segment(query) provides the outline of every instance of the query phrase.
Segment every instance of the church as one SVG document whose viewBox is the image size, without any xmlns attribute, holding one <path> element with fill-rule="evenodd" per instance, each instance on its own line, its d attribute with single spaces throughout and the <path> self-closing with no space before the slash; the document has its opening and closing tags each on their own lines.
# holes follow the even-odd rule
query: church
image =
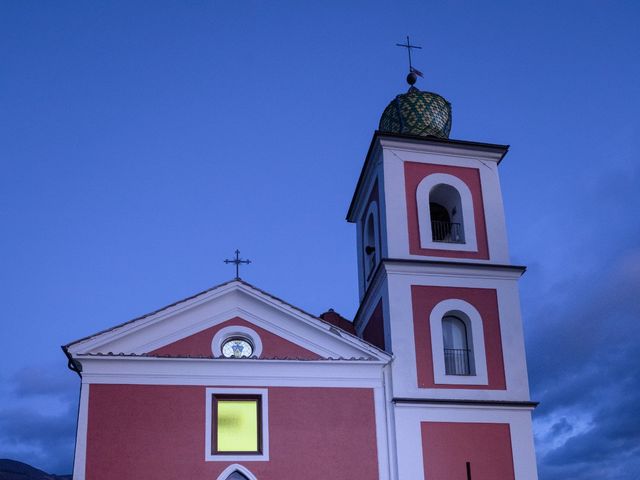
<svg viewBox="0 0 640 480">
<path fill-rule="evenodd" d="M 357 229 L 359 307 L 352 322 L 331 310 L 317 317 L 239 277 L 135 319 L 63 346 L 70 369 L 82 377 L 73 480 L 159 480 L 537 480 L 531 414 L 537 403 L 530 400 L 518 285 L 525 268 L 510 263 L 498 168 L 509 146 L 450 139 L 451 104 L 438 94 L 415 88 L 418 72 L 411 68 L 407 80 L 411 88 L 389 102 L 371 139 L 346 217 Z"/>
</svg>

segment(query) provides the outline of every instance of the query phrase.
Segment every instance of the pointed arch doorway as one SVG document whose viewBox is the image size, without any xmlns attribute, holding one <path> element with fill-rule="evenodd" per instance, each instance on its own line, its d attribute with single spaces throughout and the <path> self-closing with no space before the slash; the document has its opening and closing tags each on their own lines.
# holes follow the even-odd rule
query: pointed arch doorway
<svg viewBox="0 0 640 480">
<path fill-rule="evenodd" d="M 225 478 L 227 479 L 225 480 L 248 480 L 248 478 L 243 474 L 237 471 L 235 471 Z"/>
<path fill-rule="evenodd" d="M 233 464 L 226 468 L 219 476 L 216 480 L 257 480 L 257 478 L 245 467 L 241 465 L 237 464 Z"/>
</svg>

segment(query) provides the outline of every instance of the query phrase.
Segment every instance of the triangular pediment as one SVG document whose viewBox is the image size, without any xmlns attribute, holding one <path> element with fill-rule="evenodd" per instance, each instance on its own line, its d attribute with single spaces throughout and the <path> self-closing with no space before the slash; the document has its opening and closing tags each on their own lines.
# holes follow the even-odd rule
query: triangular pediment
<svg viewBox="0 0 640 480">
<path fill-rule="evenodd" d="M 74 357 L 86 355 L 139 355 L 163 357 L 186 357 L 211 358 L 219 356 L 219 338 L 222 332 L 249 332 L 260 344 L 259 359 L 297 359 L 302 360 L 349 359 L 389 360 L 389 356 L 374 346 L 351 334 L 297 308 L 241 280 L 235 280 L 218 286 L 149 314 L 67 345 L 65 349 Z"/>
</svg>

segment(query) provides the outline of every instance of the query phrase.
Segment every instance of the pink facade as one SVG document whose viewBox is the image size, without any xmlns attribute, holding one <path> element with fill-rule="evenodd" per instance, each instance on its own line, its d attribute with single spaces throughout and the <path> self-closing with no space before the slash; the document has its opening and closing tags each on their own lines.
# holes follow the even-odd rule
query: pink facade
<svg viewBox="0 0 640 480">
<path fill-rule="evenodd" d="M 411 288 L 414 327 L 418 384 L 420 388 L 453 388 L 499 390 L 506 389 L 500 324 L 496 291 L 491 289 L 450 287 L 428 286 L 415 286 Z M 435 305 L 446 299 L 458 299 L 466 301 L 475 307 L 481 315 L 484 333 L 488 381 L 488 385 L 445 385 L 435 384 L 433 371 L 432 342 L 442 342 L 442 338 L 432 338 L 430 327 L 429 316 Z"/>
<path fill-rule="evenodd" d="M 407 214 L 409 237 L 409 250 L 411 254 L 429 256 L 459 258 L 488 259 L 489 255 L 485 221 L 484 206 L 479 171 L 473 168 L 410 162 L 405 162 L 404 167 L 406 186 Z M 418 220 L 417 189 L 419 183 L 426 177 L 435 173 L 442 173 L 452 175 L 464 182 L 471 192 L 473 202 L 478 252 L 449 250 L 425 249 L 420 247 L 420 236 Z"/>
<path fill-rule="evenodd" d="M 149 355 L 166 356 L 172 356 L 213 357 L 211 344 L 213 336 L 225 327 L 234 326 L 248 327 L 254 330 L 261 338 L 263 350 L 260 358 L 292 358 L 310 360 L 318 360 L 320 356 L 285 339 L 252 324 L 238 317 L 232 319 L 152 351 Z"/>
<path fill-rule="evenodd" d="M 86 479 L 97 480 L 149 479 L 161 480 L 214 479 L 232 462 L 205 461 L 205 386 L 109 385 L 92 385 L 90 393 L 86 459 Z M 263 479 L 352 480 L 378 480 L 378 469 L 373 392 L 365 388 L 303 388 L 269 387 L 269 423 L 270 461 L 242 462 L 257 478 Z"/>
<path fill-rule="evenodd" d="M 509 424 L 487 423 L 431 422 L 422 422 L 421 427 L 423 456 L 425 477 L 429 480 L 444 480 L 467 479 L 467 468 L 469 468 L 472 480 L 514 480 L 514 473 L 511 438 Z"/>
</svg>

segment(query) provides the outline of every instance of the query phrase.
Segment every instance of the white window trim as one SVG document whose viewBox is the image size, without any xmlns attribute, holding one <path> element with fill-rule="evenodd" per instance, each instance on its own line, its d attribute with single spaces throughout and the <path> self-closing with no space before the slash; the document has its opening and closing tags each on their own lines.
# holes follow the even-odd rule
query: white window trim
<svg viewBox="0 0 640 480">
<path fill-rule="evenodd" d="M 430 325 L 434 379 L 434 384 L 471 385 L 488 385 L 488 378 L 485 347 L 482 318 L 477 310 L 468 302 L 458 299 L 448 299 L 437 304 L 433 309 L 430 315 Z M 469 320 L 470 335 L 472 342 L 472 351 L 474 370 L 474 375 L 447 375 L 444 358 L 444 348 L 442 326 L 442 319 L 449 314 L 455 316 L 456 312 L 462 312 Z"/>
<path fill-rule="evenodd" d="M 226 480 L 232 474 L 237 471 L 243 474 L 249 480 L 257 480 L 257 477 L 250 472 L 247 468 L 239 464 L 232 464 L 223 471 L 217 478 L 217 480 Z"/>
<path fill-rule="evenodd" d="M 362 252 L 365 284 L 368 284 L 371 279 L 371 275 L 376 268 L 381 258 L 381 248 L 379 240 L 380 238 L 378 221 L 379 222 L 378 206 L 376 201 L 371 201 L 371 202 L 364 217 L 364 222 L 362 228 Z M 366 246 L 368 221 L 371 216 L 373 218 L 374 236 L 373 240 L 374 252 L 374 263 L 372 267 L 369 266 L 368 257 L 365 251 Z"/>
<path fill-rule="evenodd" d="M 424 249 L 431 249 L 465 251 L 478 251 L 477 244 L 473 200 L 471 192 L 466 184 L 459 178 L 448 174 L 437 173 L 426 176 L 420 183 L 417 188 L 416 195 L 420 240 L 420 246 Z M 462 211 L 465 243 L 456 243 L 434 242 L 432 239 L 432 233 L 430 215 L 429 199 L 431 190 L 439 184 L 444 184 L 456 189 L 460 196 Z"/>
<path fill-rule="evenodd" d="M 243 337 L 248 339 L 251 343 L 253 347 L 252 357 L 260 357 L 263 349 L 260 337 L 255 331 L 247 327 L 230 325 L 221 329 L 214 335 L 211 344 L 211 349 L 214 357 L 218 357 L 222 356 L 222 344 L 228 339 L 235 337 Z"/>
<path fill-rule="evenodd" d="M 268 389 L 223 388 L 205 388 L 206 399 L 205 432 L 205 461 L 269 461 L 269 435 L 268 428 L 269 424 L 268 413 Z M 213 406 L 212 397 L 216 394 L 239 395 L 261 395 L 261 411 L 262 453 L 245 455 L 237 454 L 212 454 L 212 447 L 211 443 L 213 426 L 212 423 L 213 414 L 212 410 Z"/>
</svg>

